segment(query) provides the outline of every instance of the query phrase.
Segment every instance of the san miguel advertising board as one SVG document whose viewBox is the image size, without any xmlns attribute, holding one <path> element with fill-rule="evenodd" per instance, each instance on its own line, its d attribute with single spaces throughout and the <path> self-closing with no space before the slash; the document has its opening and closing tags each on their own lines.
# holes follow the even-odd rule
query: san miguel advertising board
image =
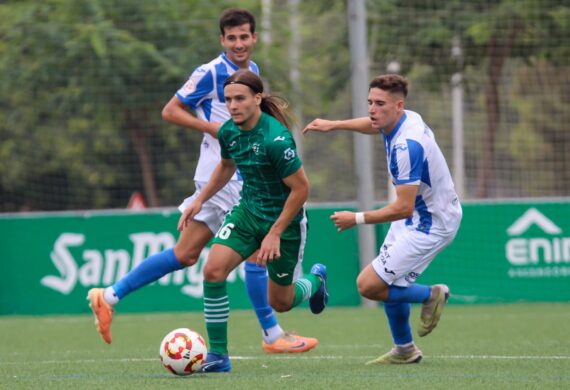
<svg viewBox="0 0 570 390">
<path fill-rule="evenodd" d="M 0 314 L 89 313 L 85 295 L 91 287 L 112 285 L 147 257 L 174 245 L 178 236 L 176 229 L 179 213 L 171 209 L 143 212 L 105 212 L 5 215 L 0 217 L 0 234 L 2 241 L 0 248 Z M 501 202 L 464 204 L 464 216 L 460 230 L 454 242 L 439 255 L 416 282 L 425 284 L 446 283 L 451 287 L 451 303 L 485 303 L 531 301 L 570 301 L 570 201 L 548 202 Z M 309 207 L 309 232 L 304 261 L 305 272 L 317 261 L 328 265 L 330 305 L 354 306 L 360 303 L 355 281 L 359 271 L 358 237 L 356 228 L 338 234 L 329 218 L 334 211 L 345 207 Z M 205 248 L 197 265 L 170 274 L 126 297 L 121 304 L 121 312 L 170 311 L 202 311 L 202 271 L 210 249 Z M 243 266 L 231 273 L 227 282 L 232 309 L 251 308 L 245 291 Z M 377 225 L 377 247 L 381 243 L 389 225 Z"/>
<path fill-rule="evenodd" d="M 2 238 L 0 252 L 0 314 L 88 313 L 89 309 L 85 299 L 88 290 L 93 287 L 112 285 L 147 257 L 175 245 L 178 235 L 176 228 L 179 216 L 178 210 L 170 210 L 142 212 L 109 212 L 18 214 L 0 216 L 0 234 Z M 326 262 L 332 274 L 329 278 L 336 291 L 330 302 L 334 305 L 357 305 L 360 301 L 354 282 L 358 271 L 356 233 L 352 232 L 336 240 L 341 248 L 331 247 L 318 232 L 327 236 L 336 231 L 328 218 L 328 210 L 310 211 L 309 236 L 304 258 L 305 272 L 316 262 Z M 166 275 L 157 281 L 125 297 L 120 306 L 121 312 L 168 311 L 199 311 L 203 309 L 202 269 L 208 259 L 209 247 L 202 251 L 197 265 Z M 228 284 L 231 308 L 236 309 L 247 309 L 251 307 L 244 285 L 244 264 L 229 275 Z"/>
</svg>

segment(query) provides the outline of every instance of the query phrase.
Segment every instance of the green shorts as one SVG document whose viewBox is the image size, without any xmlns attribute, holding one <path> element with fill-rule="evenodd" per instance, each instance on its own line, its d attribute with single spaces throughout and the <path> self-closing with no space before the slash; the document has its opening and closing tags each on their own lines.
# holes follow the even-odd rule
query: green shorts
<svg viewBox="0 0 570 390">
<path fill-rule="evenodd" d="M 240 254 L 243 259 L 248 259 L 261 245 L 262 241 L 274 223 L 260 218 L 252 214 L 240 203 L 234 207 L 226 217 L 222 225 L 212 240 L 212 244 L 219 244 L 230 247 Z M 269 276 L 275 283 L 286 286 L 292 284 L 297 278 L 301 272 L 301 265 L 306 239 L 306 217 L 299 222 L 292 222 L 283 233 L 281 237 L 280 247 L 281 257 L 266 264 Z"/>
</svg>

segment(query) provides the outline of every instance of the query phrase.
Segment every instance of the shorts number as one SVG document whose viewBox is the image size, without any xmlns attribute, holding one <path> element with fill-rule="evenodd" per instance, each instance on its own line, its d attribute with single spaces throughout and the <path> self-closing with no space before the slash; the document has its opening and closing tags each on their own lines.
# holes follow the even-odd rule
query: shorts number
<svg viewBox="0 0 570 390">
<path fill-rule="evenodd" d="M 218 237 L 221 239 L 226 240 L 231 235 L 232 229 L 236 226 L 232 223 L 228 223 L 228 224 L 224 226 L 217 232 L 216 237 Z"/>
</svg>

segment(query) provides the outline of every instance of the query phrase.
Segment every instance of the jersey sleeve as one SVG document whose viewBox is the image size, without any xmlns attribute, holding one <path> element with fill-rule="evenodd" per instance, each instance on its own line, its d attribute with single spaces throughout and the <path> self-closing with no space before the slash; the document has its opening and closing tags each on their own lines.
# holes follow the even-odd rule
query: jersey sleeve
<svg viewBox="0 0 570 390">
<path fill-rule="evenodd" d="M 228 120 L 219 128 L 217 136 L 219 144 L 220 144 L 220 154 L 222 159 L 229 159 L 231 158 L 228 151 L 227 138 L 227 133 L 228 135 L 227 128 L 232 120 Z"/>
<path fill-rule="evenodd" d="M 255 73 L 255 74 L 259 76 L 260 75 L 260 71 L 259 67 L 255 62 L 251 61 L 250 62 L 250 70 Z"/>
<path fill-rule="evenodd" d="M 421 180 L 422 174 L 424 155 L 424 150 L 421 144 L 414 140 L 408 139 L 404 142 L 399 142 L 393 146 L 391 154 L 390 168 L 390 172 L 394 180 L 395 185 L 407 184 L 414 185 L 419 185 Z"/>
<path fill-rule="evenodd" d="M 196 68 L 184 85 L 176 92 L 176 96 L 185 104 L 195 110 L 201 103 L 205 99 L 212 95 L 214 91 L 214 81 L 212 71 L 205 66 L 201 66 Z"/>
<path fill-rule="evenodd" d="M 296 172 L 302 165 L 302 162 L 298 155 L 295 142 L 290 133 L 286 128 L 281 134 L 268 140 L 267 150 L 269 158 L 276 169 L 280 177 L 285 178 Z"/>
</svg>

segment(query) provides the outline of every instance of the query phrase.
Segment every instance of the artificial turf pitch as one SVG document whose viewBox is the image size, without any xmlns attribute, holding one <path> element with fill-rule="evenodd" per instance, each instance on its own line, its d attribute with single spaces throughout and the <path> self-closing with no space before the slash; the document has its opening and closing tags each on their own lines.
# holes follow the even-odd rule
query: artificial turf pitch
<svg viewBox="0 0 570 390">
<path fill-rule="evenodd" d="M 113 345 L 104 344 L 95 330 L 92 316 L 0 316 L 0 389 L 83 389 L 87 388 L 108 389 L 303 389 L 373 389 L 390 388 L 439 389 L 570 389 L 570 304 L 520 304 L 505 305 L 447 305 L 438 328 L 426 338 L 414 338 L 425 357 L 420 364 L 401 366 L 366 366 L 365 362 L 387 352 L 392 345 L 383 309 L 343 308 L 328 308 L 320 316 L 314 316 L 304 307 L 279 316 L 282 326 L 303 335 L 317 337 L 321 342 L 314 350 L 303 354 L 266 355 L 262 352 L 260 332 L 253 311 L 232 311 L 230 317 L 230 354 L 234 368 L 230 373 L 193 375 L 189 377 L 175 377 L 161 365 L 158 355 L 160 341 L 170 330 L 180 327 L 191 327 L 206 336 L 202 313 L 117 314 L 113 323 Z M 419 318 L 419 306 L 413 306 L 412 323 L 414 331 Z"/>
</svg>

